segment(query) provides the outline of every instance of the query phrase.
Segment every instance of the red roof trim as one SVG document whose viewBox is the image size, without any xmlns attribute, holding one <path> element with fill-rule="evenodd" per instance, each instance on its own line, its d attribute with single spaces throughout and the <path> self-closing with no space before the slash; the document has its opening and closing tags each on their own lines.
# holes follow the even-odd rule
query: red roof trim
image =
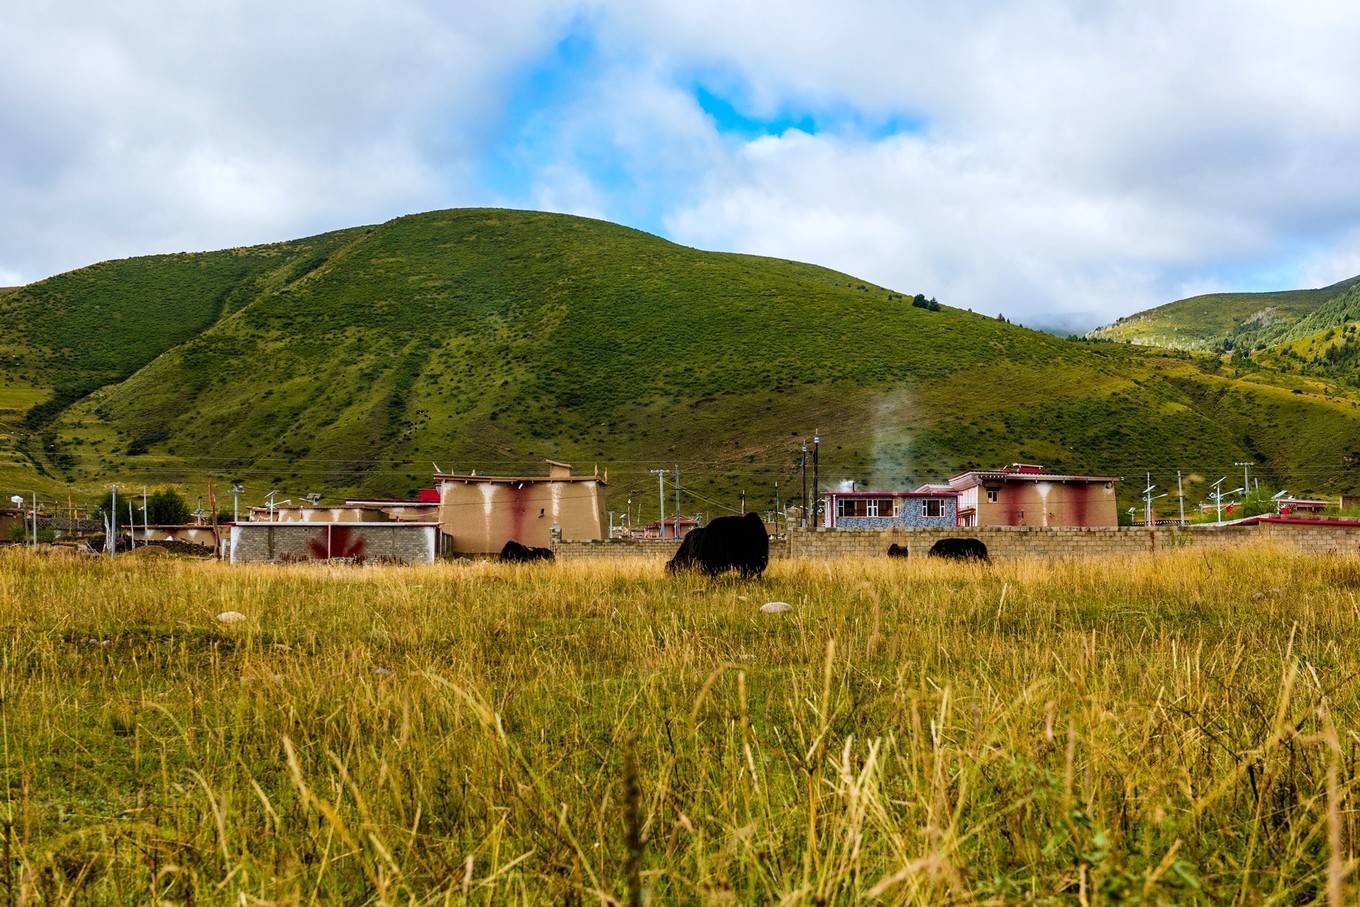
<svg viewBox="0 0 1360 907">
<path fill-rule="evenodd" d="M 1262 516 L 1247 517 L 1233 522 L 1229 525 L 1252 525 L 1263 522 L 1292 524 L 1338 526 L 1344 526 L 1360 529 L 1360 520 L 1303 518 L 1262 515 Z"/>
<path fill-rule="evenodd" d="M 906 497 L 923 497 L 927 498 L 942 497 L 959 497 L 960 491 L 934 491 L 930 492 L 910 491 L 885 491 L 881 492 L 867 491 L 825 491 L 822 496 L 829 496 L 855 498 Z"/>
</svg>

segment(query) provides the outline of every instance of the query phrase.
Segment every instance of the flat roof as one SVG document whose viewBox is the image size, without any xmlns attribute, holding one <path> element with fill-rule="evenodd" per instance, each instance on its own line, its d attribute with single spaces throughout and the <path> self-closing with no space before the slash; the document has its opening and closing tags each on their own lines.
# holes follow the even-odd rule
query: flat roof
<svg viewBox="0 0 1360 907">
<path fill-rule="evenodd" d="M 1115 476 L 1037 473 L 1028 473 L 1000 470 L 969 470 L 950 477 L 950 484 L 972 477 L 977 482 L 992 480 L 1011 481 L 1085 482 L 1090 483 L 1104 482 L 1109 483 L 1120 481 L 1121 477 Z"/>
<path fill-rule="evenodd" d="M 1360 528 L 1360 519 L 1326 518 L 1288 517 L 1269 515 L 1258 515 L 1224 523 L 1219 525 L 1252 525 L 1263 522 L 1272 523 L 1353 527 Z"/>
<path fill-rule="evenodd" d="M 857 498 L 892 497 L 943 497 L 947 496 L 958 497 L 960 492 L 952 490 L 930 491 L 830 491 L 824 492 L 824 496 L 850 497 Z"/>
<path fill-rule="evenodd" d="M 334 527 L 397 528 L 441 527 L 441 523 L 433 521 L 294 521 L 261 520 L 257 521 L 246 521 L 228 524 L 235 527 L 306 527 L 311 528 Z"/>
<path fill-rule="evenodd" d="M 607 484 L 601 475 L 577 475 L 553 477 L 547 475 L 527 476 L 502 476 L 480 475 L 442 474 L 434 474 L 434 481 L 462 482 L 466 484 L 485 483 L 518 484 L 532 484 L 574 482 L 596 482 L 603 485 Z"/>
<path fill-rule="evenodd" d="M 381 499 L 369 500 L 350 499 L 345 501 L 344 507 L 379 507 L 396 506 L 419 507 L 439 507 L 439 501 L 399 500 L 385 500 Z"/>
</svg>

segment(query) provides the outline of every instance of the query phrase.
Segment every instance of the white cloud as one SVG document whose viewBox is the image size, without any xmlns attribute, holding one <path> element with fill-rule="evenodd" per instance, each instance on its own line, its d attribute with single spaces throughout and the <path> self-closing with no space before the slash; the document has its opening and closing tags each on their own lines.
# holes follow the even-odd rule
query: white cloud
<svg viewBox="0 0 1360 907">
<path fill-rule="evenodd" d="M 568 12 L 555 6 L 511 0 L 469 16 L 433 3 L 246 3 L 168 8 L 156 2 L 50 4 L 39 0 L 19 0 L 0 14 L 0 209 L 0 259 L 29 279 L 105 257 L 166 250 L 213 247 L 279 239 L 436 207 L 480 193 L 471 175 L 499 115 L 504 80 L 555 39 Z"/>
<path fill-rule="evenodd" d="M 1226 289 L 1238 278 L 1301 275 L 1327 283 L 1360 268 L 1360 106 L 1352 101 L 1360 82 L 1360 7 L 1335 0 L 1298 5 L 1268 0 L 1137 0 L 1093 5 L 1082 0 L 970 0 L 947 4 L 773 0 L 514 0 L 471 8 L 434 2 L 242 3 L 176 10 L 145 0 L 111 5 L 14 0 L 0 18 L 0 268 L 29 279 L 106 256 L 265 241 L 447 205 L 493 201 L 584 213 L 651 227 L 695 245 L 808 259 L 902 289 L 1028 322 L 1102 320 L 1175 297 L 1182 288 Z M 812 117 L 824 130 L 743 140 L 722 133 L 692 97 L 696 80 L 725 96 L 748 118 Z M 554 42 L 576 31 L 588 35 L 589 58 L 538 99 L 512 104 L 512 85 L 552 57 Z M 488 170 L 512 175 L 493 192 L 479 181 Z M 895 134 L 883 124 L 922 122 L 920 131 Z"/>
<path fill-rule="evenodd" d="M 1360 195 L 1360 108 L 1350 100 L 1360 83 L 1360 58 L 1348 51 L 1360 37 L 1360 8 L 1344 3 L 1129 3 L 1093 6 L 1079 2 L 923 4 L 720 3 L 708 0 L 679 4 L 659 1 L 630 5 L 616 17 L 617 40 L 641 43 L 741 87 L 737 98 L 752 115 L 847 107 L 875 116 L 920 118 L 927 125 L 919 135 L 871 140 L 846 134 L 786 135 L 758 140 L 739 152 L 735 167 L 706 182 L 705 198 L 673 211 L 666 224 L 684 242 L 811 259 L 908 290 L 923 288 L 956 303 L 1038 321 L 1088 312 L 1101 319 L 1167 300 L 1183 284 L 1229 280 L 1232 274 L 1297 271 L 1293 257 L 1300 245 L 1319 246 L 1346 261 Z"/>
</svg>

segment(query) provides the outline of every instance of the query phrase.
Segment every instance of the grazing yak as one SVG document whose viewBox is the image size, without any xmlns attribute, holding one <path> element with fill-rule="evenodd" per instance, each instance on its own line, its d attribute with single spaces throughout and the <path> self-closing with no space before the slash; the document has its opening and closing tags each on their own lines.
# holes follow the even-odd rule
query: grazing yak
<svg viewBox="0 0 1360 907">
<path fill-rule="evenodd" d="M 958 560 L 973 560 L 984 561 L 988 560 L 987 548 L 983 542 L 974 538 L 944 538 L 935 542 L 928 553 L 928 557 L 935 557 Z"/>
<path fill-rule="evenodd" d="M 538 561 L 554 561 L 554 552 L 548 548 L 526 546 L 513 540 L 506 542 L 497 559 L 503 563 L 522 563 Z"/>
<path fill-rule="evenodd" d="M 887 556 L 891 558 L 907 558 L 909 554 L 908 546 L 900 545 L 896 543 L 892 543 L 887 551 Z"/>
<path fill-rule="evenodd" d="M 677 553 L 667 565 L 667 570 L 671 573 L 687 570 L 698 570 L 711 577 L 730 570 L 736 570 L 742 578 L 759 578 L 767 566 L 769 558 L 769 538 L 764 523 L 756 513 L 748 513 L 743 516 L 727 516 L 715 518 L 705 526 L 690 531 L 683 540 Z"/>
</svg>

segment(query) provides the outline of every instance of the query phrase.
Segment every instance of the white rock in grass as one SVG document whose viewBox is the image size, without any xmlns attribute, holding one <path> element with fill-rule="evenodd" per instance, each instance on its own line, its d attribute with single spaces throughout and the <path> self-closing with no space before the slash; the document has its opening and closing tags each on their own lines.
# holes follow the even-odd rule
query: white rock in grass
<svg viewBox="0 0 1360 907">
<path fill-rule="evenodd" d="M 216 615 L 216 619 L 219 623 L 229 625 L 237 624 L 246 621 L 247 617 L 243 613 L 229 609 Z"/>
<path fill-rule="evenodd" d="M 770 614 L 787 612 L 792 610 L 793 606 L 787 602 L 779 601 L 772 601 L 762 605 L 760 609 L 762 613 Z"/>
</svg>

